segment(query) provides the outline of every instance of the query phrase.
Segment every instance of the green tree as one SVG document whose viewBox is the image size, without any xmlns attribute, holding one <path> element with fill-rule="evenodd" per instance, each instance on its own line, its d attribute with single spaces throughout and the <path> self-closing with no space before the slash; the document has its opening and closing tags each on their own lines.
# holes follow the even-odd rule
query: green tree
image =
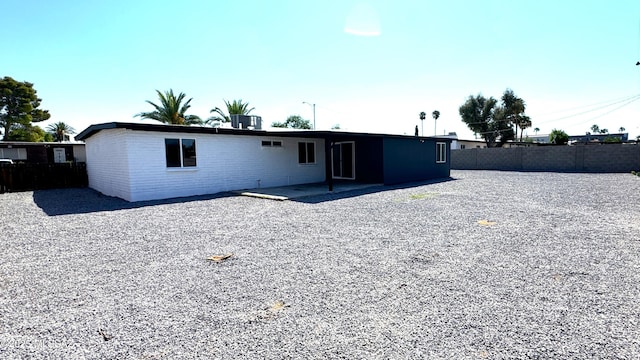
<svg viewBox="0 0 640 360">
<path fill-rule="evenodd" d="M 503 111 L 499 112 L 506 121 L 514 126 L 515 134 L 514 138 L 517 140 L 518 128 L 522 129 L 520 136 L 520 142 L 522 139 L 522 133 L 524 129 L 531 127 L 531 121 L 529 117 L 524 114 L 526 107 L 524 100 L 516 96 L 512 89 L 506 89 L 501 98 Z"/>
<path fill-rule="evenodd" d="M 621 143 L 622 141 L 622 139 L 620 137 L 611 135 L 607 135 L 604 139 L 603 142 L 608 143 Z"/>
<path fill-rule="evenodd" d="M 537 133 L 541 130 L 537 127 L 533 129 L 536 135 L 537 135 Z"/>
<path fill-rule="evenodd" d="M 421 121 L 422 136 L 424 136 L 424 121 L 426 118 L 426 113 L 424 112 L 420 112 L 419 114 L 419 118 Z"/>
<path fill-rule="evenodd" d="M 590 127 L 592 128 L 590 128 L 593 134 L 596 134 L 600 132 L 600 129 L 598 125 L 596 124 L 595 124 Z"/>
<path fill-rule="evenodd" d="M 37 142 L 51 142 L 54 140 L 52 135 L 44 130 L 40 127 L 36 125 L 28 124 L 30 125 L 20 125 L 13 128 L 7 140 L 14 141 Z"/>
<path fill-rule="evenodd" d="M 281 128 L 307 129 L 312 129 L 312 127 L 309 120 L 305 120 L 299 115 L 292 115 L 287 118 L 285 122 L 273 122 L 271 125 L 272 127 Z"/>
<path fill-rule="evenodd" d="M 52 134 L 54 141 L 61 142 L 66 140 L 69 138 L 69 134 L 75 134 L 75 129 L 63 122 L 56 122 L 58 123 L 51 124 L 47 127 L 47 131 Z"/>
<path fill-rule="evenodd" d="M 557 144 L 557 145 L 566 144 L 568 143 L 569 137 L 566 132 L 562 131 L 564 130 L 553 129 L 549 135 L 549 139 L 550 143 Z"/>
<path fill-rule="evenodd" d="M 520 141 L 522 141 L 523 133 L 525 129 L 531 127 L 532 123 L 529 116 L 525 115 L 521 115 L 518 120 L 518 126 L 521 130 L 520 135 Z"/>
<path fill-rule="evenodd" d="M 498 103 L 495 98 L 491 97 L 487 99 L 481 95 L 469 96 L 465 103 L 459 109 L 459 113 L 463 122 L 476 134 L 480 135 L 485 141 L 488 147 L 494 147 L 501 146 L 506 142 L 514 138 L 514 133 L 508 122 L 504 118 L 504 109 L 496 107 Z"/>
<path fill-rule="evenodd" d="M 609 132 L 607 128 L 602 128 L 601 130 L 600 128 L 600 133 L 603 134 L 608 134 Z"/>
<path fill-rule="evenodd" d="M 437 135 L 436 126 L 437 120 L 440 116 L 440 112 L 438 110 L 434 110 L 432 113 L 432 117 L 434 118 L 434 136 Z"/>
<path fill-rule="evenodd" d="M 340 124 L 336 124 L 332 126 L 331 129 L 334 130 L 339 130 L 341 129 Z"/>
<path fill-rule="evenodd" d="M 227 112 L 225 113 L 221 108 L 216 107 L 209 112 L 217 114 L 207 119 L 206 123 L 211 124 L 231 122 L 230 115 L 248 115 L 256 108 L 249 108 L 249 103 L 243 103 L 242 99 L 231 102 L 223 99 Z"/>
<path fill-rule="evenodd" d="M 3 139 L 8 141 L 13 130 L 19 131 L 22 135 L 15 135 L 19 137 L 23 136 L 32 129 L 31 123 L 43 121 L 49 119 L 50 115 L 48 110 L 38 109 L 42 100 L 37 97 L 37 91 L 33 88 L 33 84 L 28 82 L 19 82 L 10 77 L 6 76 L 0 80 L 0 125 L 3 129 Z"/>
<path fill-rule="evenodd" d="M 187 100 L 183 105 L 183 102 L 186 96 L 184 93 L 180 93 L 176 96 L 171 88 L 170 90 L 163 93 L 156 89 L 156 91 L 160 100 L 160 106 L 148 100 L 146 102 L 153 106 L 155 110 L 151 112 L 142 112 L 135 115 L 144 119 L 149 119 L 158 121 L 166 124 L 179 125 L 195 125 L 202 124 L 201 118 L 195 115 L 186 115 L 186 113 L 190 107 L 191 98 Z"/>
<path fill-rule="evenodd" d="M 625 127 L 621 127 L 618 129 L 620 133 L 622 133 L 627 130 L 626 129 Z"/>
</svg>

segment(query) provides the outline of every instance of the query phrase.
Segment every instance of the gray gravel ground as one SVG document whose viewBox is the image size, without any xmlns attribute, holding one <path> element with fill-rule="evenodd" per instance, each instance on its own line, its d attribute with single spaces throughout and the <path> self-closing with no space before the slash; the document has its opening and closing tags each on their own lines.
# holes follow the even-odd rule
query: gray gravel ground
<svg viewBox="0 0 640 360">
<path fill-rule="evenodd" d="M 0 358 L 179 359 L 206 358 L 385 359 L 442 358 L 465 359 L 569 359 L 640 359 L 640 178 L 629 174 L 574 174 L 477 171 L 451 171 L 455 180 L 401 188 L 380 187 L 357 193 L 336 194 L 284 202 L 227 195 L 131 204 L 84 188 L 0 194 Z M 209 255 L 234 253 L 233 258 L 217 264 L 206 260 Z"/>
</svg>

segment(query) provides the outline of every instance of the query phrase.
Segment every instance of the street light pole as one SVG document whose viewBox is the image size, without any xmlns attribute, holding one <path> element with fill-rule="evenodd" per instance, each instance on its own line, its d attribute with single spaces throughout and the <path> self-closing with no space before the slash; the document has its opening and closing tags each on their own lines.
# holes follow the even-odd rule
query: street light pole
<svg viewBox="0 0 640 360">
<path fill-rule="evenodd" d="M 303 101 L 303 104 L 306 104 L 312 106 L 313 112 L 313 130 L 317 129 L 316 128 L 316 113 L 315 109 L 316 105 L 315 103 L 312 104 L 305 101 Z"/>
</svg>

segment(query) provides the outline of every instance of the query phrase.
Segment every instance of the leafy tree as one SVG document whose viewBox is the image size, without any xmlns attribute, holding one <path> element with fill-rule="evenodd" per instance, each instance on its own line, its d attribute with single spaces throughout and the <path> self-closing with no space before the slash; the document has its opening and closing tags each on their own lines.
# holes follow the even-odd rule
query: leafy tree
<svg viewBox="0 0 640 360">
<path fill-rule="evenodd" d="M 144 119 L 149 119 L 159 121 L 166 124 L 179 125 L 195 125 L 202 124 L 202 120 L 197 115 L 186 115 L 186 113 L 190 107 L 191 98 L 189 99 L 183 104 L 182 103 L 186 96 L 184 93 L 180 93 L 176 96 L 171 88 L 170 90 L 163 93 L 156 89 L 156 91 L 160 100 L 160 106 L 148 100 L 146 102 L 153 106 L 155 110 L 151 112 L 142 112 L 135 115 Z"/>
<path fill-rule="evenodd" d="M 533 129 L 537 136 L 537 133 L 541 130 L 537 127 Z"/>
<path fill-rule="evenodd" d="M 488 147 L 494 147 L 501 146 L 506 142 L 514 138 L 513 130 L 510 125 L 505 119 L 504 108 L 497 108 L 497 100 L 492 97 L 487 99 L 481 95 L 474 96 L 470 96 L 466 101 L 459 109 L 459 113 L 463 122 L 476 134 L 479 134 L 485 141 Z"/>
<path fill-rule="evenodd" d="M 341 129 L 340 124 L 336 124 L 332 126 L 331 129 L 334 130 L 339 130 Z"/>
<path fill-rule="evenodd" d="M 553 129 L 550 134 L 549 139 L 550 142 L 559 145 L 568 143 L 569 137 L 566 132 L 562 131 L 564 130 Z"/>
<path fill-rule="evenodd" d="M 604 138 L 603 142 L 608 143 L 621 143 L 622 141 L 622 139 L 620 137 L 611 135 L 609 135 Z"/>
<path fill-rule="evenodd" d="M 28 125 L 20 125 L 12 129 L 10 134 L 8 140 L 13 141 L 38 142 L 51 142 L 54 140 L 52 134 L 45 132 L 41 127 L 30 124 Z"/>
<path fill-rule="evenodd" d="M 75 129 L 63 122 L 56 122 L 58 123 L 51 124 L 47 127 L 47 131 L 51 133 L 55 141 L 60 142 L 67 140 L 70 134 L 75 134 Z"/>
<path fill-rule="evenodd" d="M 213 124 L 219 122 L 223 123 L 231 121 L 230 115 L 248 115 L 256 108 L 249 108 L 249 103 L 243 103 L 241 99 L 239 100 L 234 100 L 231 102 L 224 100 L 227 112 L 226 114 L 222 109 L 216 107 L 209 112 L 217 114 L 207 119 L 206 123 Z"/>
<path fill-rule="evenodd" d="M 20 132 L 16 137 L 23 137 L 26 131 L 31 131 L 31 123 L 43 121 L 49 119 L 50 115 L 48 110 L 38 109 L 42 100 L 36 96 L 37 92 L 33 87 L 33 84 L 28 82 L 19 82 L 10 77 L 6 76 L 0 80 L 0 125 L 3 129 L 3 139 L 8 141 L 13 130 Z"/>
<path fill-rule="evenodd" d="M 309 120 L 305 120 L 299 115 L 292 115 L 287 118 L 285 122 L 282 123 L 278 122 L 273 122 L 271 126 L 273 127 L 282 128 L 306 129 L 312 129 L 311 125 Z"/>
<path fill-rule="evenodd" d="M 620 130 L 618 131 L 622 133 L 627 130 L 626 129 L 625 127 L 621 127 L 617 130 Z"/>
<path fill-rule="evenodd" d="M 600 129 L 598 125 L 596 124 L 595 124 L 590 127 L 592 128 L 590 128 L 593 134 L 596 134 L 600 132 Z"/>
<path fill-rule="evenodd" d="M 601 130 L 600 128 L 600 133 L 603 134 L 608 134 L 609 132 L 607 128 L 602 128 Z"/>
</svg>

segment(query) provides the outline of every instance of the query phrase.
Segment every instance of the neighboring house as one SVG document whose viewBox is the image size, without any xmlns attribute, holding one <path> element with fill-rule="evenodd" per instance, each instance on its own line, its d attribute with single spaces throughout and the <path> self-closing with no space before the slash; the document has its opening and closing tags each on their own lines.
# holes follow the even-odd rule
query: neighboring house
<svg viewBox="0 0 640 360">
<path fill-rule="evenodd" d="M 463 149 L 482 148 L 486 148 L 487 146 L 486 142 L 482 140 L 457 140 L 457 145 L 456 149 Z"/>
<path fill-rule="evenodd" d="M 613 138 L 618 138 L 622 142 L 628 142 L 628 133 L 622 133 L 600 134 L 593 134 L 587 133 L 583 135 L 569 135 L 569 143 L 578 143 L 605 142 L 605 140 Z M 532 141 L 538 143 L 549 143 L 549 135 L 537 135 L 533 136 L 528 136 Z"/>
<path fill-rule="evenodd" d="M 451 147 L 450 145 L 451 150 L 465 149 L 478 148 L 486 148 L 487 146 L 485 140 L 464 140 L 458 139 L 457 132 L 449 132 L 448 135 L 443 135 L 439 137 L 443 138 L 447 138 L 451 140 Z"/>
<path fill-rule="evenodd" d="M 17 163 L 45 163 L 86 162 L 85 148 L 85 144 L 81 142 L 31 142 L 9 141 L 0 141 L 0 158 L 10 159 Z"/>
<path fill-rule="evenodd" d="M 450 177 L 450 139 L 415 137 L 396 135 L 323 131 L 273 131 L 114 122 L 90 126 L 75 137 L 86 142 L 87 169 L 90 187 L 106 195 L 119 197 L 129 201 L 140 201 L 216 193 L 225 191 L 310 183 L 326 182 L 331 189 L 334 180 L 390 184 Z"/>
</svg>

